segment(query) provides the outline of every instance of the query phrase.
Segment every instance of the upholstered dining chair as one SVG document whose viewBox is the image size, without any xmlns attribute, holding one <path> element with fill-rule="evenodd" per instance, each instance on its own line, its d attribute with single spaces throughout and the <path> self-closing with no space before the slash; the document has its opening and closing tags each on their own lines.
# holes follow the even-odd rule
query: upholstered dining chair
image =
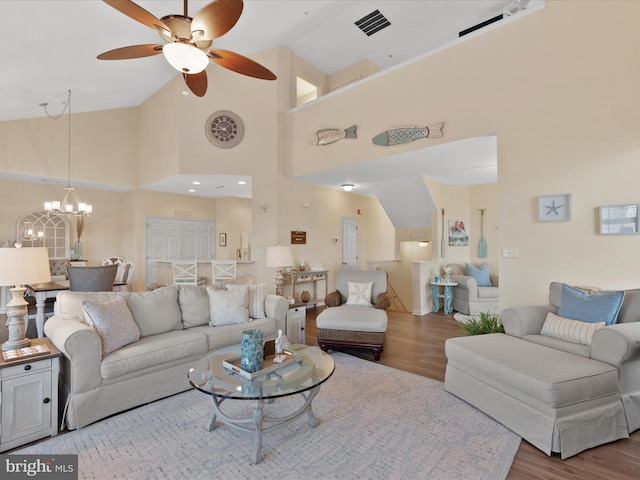
<svg viewBox="0 0 640 480">
<path fill-rule="evenodd" d="M 108 291 L 112 291 L 113 289 L 118 267 L 117 265 L 109 265 L 105 266 L 71 266 L 67 267 L 69 278 L 70 291 L 88 291 L 93 292 Z"/>
<path fill-rule="evenodd" d="M 372 349 L 375 360 L 379 360 L 384 347 L 387 318 L 386 310 L 390 305 L 390 299 L 387 293 L 387 273 L 379 270 L 339 270 L 336 275 L 336 290 L 325 297 L 326 308 L 316 317 L 318 344 L 323 351 L 327 351 L 333 347 L 350 347 Z"/>
</svg>

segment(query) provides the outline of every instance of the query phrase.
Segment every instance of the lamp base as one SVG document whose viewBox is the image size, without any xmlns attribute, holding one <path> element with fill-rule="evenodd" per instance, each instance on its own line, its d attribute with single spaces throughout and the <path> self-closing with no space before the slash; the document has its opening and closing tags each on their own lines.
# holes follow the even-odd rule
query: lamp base
<svg viewBox="0 0 640 480">
<path fill-rule="evenodd" d="M 7 321 L 6 324 L 8 332 L 8 340 L 2 344 L 2 351 L 12 350 L 27 347 L 31 345 L 31 340 L 25 337 L 25 325 L 24 316 L 28 313 L 27 304 L 23 297 L 25 292 L 25 288 L 19 287 L 9 289 L 12 295 L 12 299 L 6 306 Z"/>
</svg>

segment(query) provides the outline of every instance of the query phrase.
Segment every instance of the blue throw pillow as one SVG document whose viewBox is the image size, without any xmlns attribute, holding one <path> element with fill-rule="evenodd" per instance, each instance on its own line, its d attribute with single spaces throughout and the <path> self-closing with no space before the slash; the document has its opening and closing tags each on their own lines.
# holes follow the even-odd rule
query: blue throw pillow
<svg viewBox="0 0 640 480">
<path fill-rule="evenodd" d="M 467 276 L 469 276 L 475 279 L 478 287 L 485 286 L 492 286 L 489 273 L 489 268 L 485 263 L 481 264 L 478 268 L 465 262 Z"/>
<path fill-rule="evenodd" d="M 565 284 L 563 284 L 562 289 L 560 306 L 558 311 L 558 315 L 566 318 L 588 322 L 605 322 L 607 326 L 616 323 L 618 314 L 624 298 L 624 291 L 606 292 L 590 294 Z"/>
</svg>

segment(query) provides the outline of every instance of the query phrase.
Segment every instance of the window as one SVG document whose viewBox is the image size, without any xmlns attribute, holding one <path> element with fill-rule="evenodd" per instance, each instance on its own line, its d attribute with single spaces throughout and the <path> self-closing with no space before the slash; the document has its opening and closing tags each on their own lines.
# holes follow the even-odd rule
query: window
<svg viewBox="0 0 640 480">
<path fill-rule="evenodd" d="M 69 258 L 69 224 L 66 218 L 57 216 L 49 217 L 46 211 L 35 211 L 25 214 L 19 218 L 16 225 L 16 240 L 27 247 L 48 247 L 49 259 L 62 258 Z"/>
</svg>

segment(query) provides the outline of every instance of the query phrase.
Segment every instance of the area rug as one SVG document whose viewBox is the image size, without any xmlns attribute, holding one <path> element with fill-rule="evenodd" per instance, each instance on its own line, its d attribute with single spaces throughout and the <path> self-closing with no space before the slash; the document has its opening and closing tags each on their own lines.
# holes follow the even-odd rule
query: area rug
<svg viewBox="0 0 640 480">
<path fill-rule="evenodd" d="M 323 385 L 313 404 L 314 411 L 321 421 L 317 428 L 307 426 L 306 416 L 263 437 L 264 461 L 256 465 L 249 463 L 254 440 L 248 435 L 219 424 L 216 430 L 208 432 L 202 428 L 212 409 L 208 395 L 195 391 L 188 391 L 126 412 L 13 452 L 20 454 L 79 454 L 79 479 L 275 479 L 439 479 L 505 479 L 520 443 L 518 436 L 468 404 L 443 390 L 443 383 L 337 352 L 332 354 L 336 364 L 335 373 Z M 282 398 L 267 407 L 280 415 L 300 405 L 301 397 Z M 250 402 L 230 401 L 224 403 L 228 411 L 250 415 Z"/>
<path fill-rule="evenodd" d="M 457 311 L 454 315 L 454 319 L 460 323 L 465 323 L 471 319 L 473 318 L 473 316 L 465 314 L 458 312 Z"/>
</svg>

